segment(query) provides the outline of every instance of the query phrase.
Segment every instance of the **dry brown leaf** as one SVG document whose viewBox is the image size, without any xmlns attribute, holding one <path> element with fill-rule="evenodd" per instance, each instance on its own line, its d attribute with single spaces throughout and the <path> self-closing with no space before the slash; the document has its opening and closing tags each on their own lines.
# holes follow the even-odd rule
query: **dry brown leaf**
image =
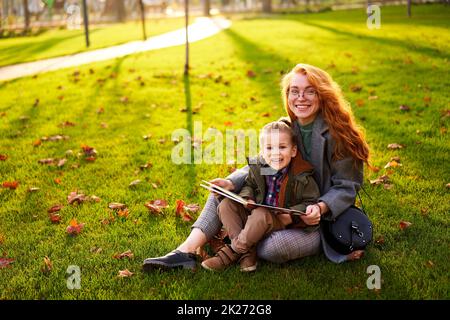
<svg viewBox="0 0 450 320">
<path fill-rule="evenodd" d="M 131 272 L 127 269 L 124 270 L 119 270 L 119 271 L 118 277 L 122 277 L 122 278 L 126 277 L 130 277 L 135 274 Z"/>
<path fill-rule="evenodd" d="M 248 70 L 247 73 L 247 77 L 252 78 L 256 77 L 256 73 L 252 70 Z"/>
<path fill-rule="evenodd" d="M 138 179 L 133 181 L 129 184 L 129 187 L 133 187 L 141 183 L 141 180 Z"/>
<path fill-rule="evenodd" d="M 412 109 L 407 105 L 400 105 L 399 108 L 401 111 L 409 111 Z"/>
<path fill-rule="evenodd" d="M 97 151 L 92 147 L 83 144 L 82 146 L 81 144 L 81 147 L 85 155 L 85 156 L 90 157 L 95 157 L 97 155 Z"/>
<path fill-rule="evenodd" d="M 61 123 L 57 126 L 60 127 L 70 127 L 68 126 L 72 127 L 75 126 L 75 123 L 74 123 L 70 121 L 65 121 Z"/>
<path fill-rule="evenodd" d="M 383 188 L 386 190 L 389 190 L 393 188 L 393 185 L 391 184 L 383 184 Z"/>
<path fill-rule="evenodd" d="M 0 257 L 0 269 L 3 268 L 10 266 L 10 264 L 14 262 L 16 260 L 12 258 Z"/>
<path fill-rule="evenodd" d="M 402 164 L 397 162 L 398 161 L 393 160 L 389 162 L 384 166 L 385 170 L 387 168 L 391 168 L 389 167 L 395 168 L 401 166 L 402 166 Z"/>
<path fill-rule="evenodd" d="M 119 254 L 119 253 L 114 254 L 113 257 L 113 258 L 118 259 L 122 259 L 126 257 L 127 258 L 131 259 L 135 256 L 134 255 L 131 250 L 128 250 L 124 252 Z"/>
<path fill-rule="evenodd" d="M 411 222 L 405 221 L 401 220 L 403 221 L 400 221 L 399 226 L 401 230 L 403 230 L 409 228 L 412 224 Z"/>
<path fill-rule="evenodd" d="M 390 181 L 389 177 L 388 175 L 384 175 L 379 177 L 374 180 L 370 180 L 370 184 L 373 185 L 377 185 L 385 183 L 389 183 Z"/>
<path fill-rule="evenodd" d="M 51 207 L 51 208 L 46 211 L 49 213 L 53 213 L 61 210 L 63 207 L 62 205 L 58 204 L 59 205 L 55 205 Z"/>
<path fill-rule="evenodd" d="M 51 222 L 51 223 L 56 224 L 61 222 L 61 218 L 60 214 L 56 214 L 52 212 L 49 213 L 49 218 Z"/>
<path fill-rule="evenodd" d="M 123 218 L 125 219 L 129 216 L 129 212 L 128 208 L 124 208 L 126 209 L 119 209 L 118 213 L 117 211 L 117 215 L 119 218 Z"/>
<path fill-rule="evenodd" d="M 362 85 L 356 84 L 354 84 L 350 86 L 350 90 L 353 92 L 360 92 L 362 89 L 363 88 Z"/>
<path fill-rule="evenodd" d="M 150 212 L 158 214 L 162 212 L 162 208 L 163 209 L 168 207 L 167 200 L 157 199 L 144 204 L 144 206 L 148 208 L 150 211 Z"/>
<path fill-rule="evenodd" d="M 143 170 L 150 168 L 154 167 L 153 166 L 152 163 L 147 163 L 145 164 L 140 166 L 140 169 Z"/>
<path fill-rule="evenodd" d="M 393 144 L 390 144 L 386 147 L 389 149 L 395 150 L 396 149 L 401 149 L 405 147 L 404 145 L 399 144 L 395 143 L 391 143 Z"/>
<path fill-rule="evenodd" d="M 61 159 L 60 159 L 57 164 L 57 167 L 61 167 L 66 163 L 67 159 L 65 158 Z"/>
<path fill-rule="evenodd" d="M 375 241 L 376 244 L 383 245 L 385 242 L 385 240 L 383 236 L 379 236 Z"/>
<path fill-rule="evenodd" d="M 109 208 L 114 210 L 117 209 L 125 209 L 126 207 L 126 205 L 121 203 L 110 203 L 108 206 Z"/>
<path fill-rule="evenodd" d="M 182 219 L 184 221 L 190 222 L 194 220 L 194 218 L 186 212 L 183 212 Z"/>
<path fill-rule="evenodd" d="M 101 198 L 97 197 L 99 196 L 93 195 L 89 197 L 89 199 L 90 201 L 99 202 L 101 201 Z"/>
<path fill-rule="evenodd" d="M 102 252 L 104 250 L 100 247 L 95 246 L 91 248 L 90 251 L 92 253 L 98 254 Z"/>
<path fill-rule="evenodd" d="M 41 268 L 41 272 L 44 273 L 48 273 L 52 271 L 53 265 L 51 261 L 48 257 L 49 256 L 45 256 L 43 262 L 43 266 Z"/>
<path fill-rule="evenodd" d="M 87 200 L 86 196 L 83 194 L 76 194 L 78 193 L 74 191 L 70 193 L 67 198 L 69 204 L 73 204 L 74 202 L 78 202 L 79 204 Z"/>
</svg>

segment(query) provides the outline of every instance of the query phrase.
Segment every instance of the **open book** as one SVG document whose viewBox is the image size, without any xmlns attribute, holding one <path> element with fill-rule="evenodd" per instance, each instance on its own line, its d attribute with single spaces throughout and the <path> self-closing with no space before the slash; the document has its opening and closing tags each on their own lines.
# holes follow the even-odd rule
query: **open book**
<svg viewBox="0 0 450 320">
<path fill-rule="evenodd" d="M 205 184 L 199 184 L 204 188 L 210 191 L 235 201 L 244 205 L 248 205 L 255 207 L 263 207 L 268 209 L 277 213 L 287 213 L 295 215 L 305 215 L 305 213 L 301 211 L 286 208 L 278 207 L 267 205 L 262 204 L 250 203 L 245 199 L 236 194 L 221 187 L 204 180 L 201 181 Z"/>
</svg>

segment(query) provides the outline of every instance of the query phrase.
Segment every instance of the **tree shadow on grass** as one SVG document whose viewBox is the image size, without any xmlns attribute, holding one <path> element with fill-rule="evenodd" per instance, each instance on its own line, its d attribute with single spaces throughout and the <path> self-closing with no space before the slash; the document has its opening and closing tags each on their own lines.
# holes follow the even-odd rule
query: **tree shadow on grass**
<svg viewBox="0 0 450 320">
<path fill-rule="evenodd" d="M 270 52 L 264 49 L 264 48 L 244 37 L 230 28 L 223 31 L 237 46 L 238 54 L 242 60 L 250 64 L 251 68 L 258 75 L 252 79 L 262 88 L 261 92 L 266 92 L 270 95 L 274 92 L 279 98 L 279 90 L 273 87 L 272 81 L 268 81 L 268 77 L 273 78 L 278 82 L 281 80 L 281 76 L 293 68 L 298 62 L 295 62 L 290 59 L 280 55 L 275 52 Z M 270 103 L 280 104 L 281 98 L 271 101 Z"/>
<path fill-rule="evenodd" d="M 409 51 L 426 55 L 432 58 L 450 59 L 450 55 L 435 48 L 430 47 L 422 45 L 418 45 L 417 43 L 411 43 L 407 41 L 371 36 L 362 34 L 354 33 L 347 31 L 340 30 L 313 22 L 304 20 L 300 21 L 296 19 L 291 20 L 299 23 L 317 28 L 334 33 L 338 35 L 345 36 L 358 39 L 358 40 L 370 42 L 374 42 L 382 45 L 398 47 Z M 370 47 L 368 45 L 368 50 Z"/>
<path fill-rule="evenodd" d="M 11 65 L 18 64 L 24 62 L 28 62 L 39 59 L 38 58 L 32 59 L 27 59 L 31 56 L 47 51 L 53 47 L 71 39 L 75 38 L 80 37 L 80 41 L 84 41 L 84 34 L 73 34 L 75 35 L 70 35 L 54 37 L 46 40 L 33 43 L 24 43 L 11 46 L 6 48 L 2 48 L 2 58 L 0 58 L 0 67 L 2 66 L 9 65 L 8 61 L 10 60 L 9 57 L 14 57 L 14 60 L 20 61 Z M 89 32 L 91 34 L 96 32 L 101 29 L 95 29 Z M 70 55 L 83 51 L 84 50 L 80 50 L 75 52 L 70 53 Z M 52 58 L 57 56 L 56 53 Z"/>
<path fill-rule="evenodd" d="M 183 77 L 184 88 L 186 111 L 186 127 L 193 140 L 194 136 L 192 118 L 192 103 L 190 83 L 190 76 L 185 74 Z M 194 161 L 194 154 L 195 150 L 191 142 L 190 144 L 191 156 L 189 165 L 187 164 L 188 168 L 188 172 L 189 188 L 188 193 L 189 197 L 193 195 L 197 189 L 195 183 L 196 177 L 196 173 Z"/>
</svg>

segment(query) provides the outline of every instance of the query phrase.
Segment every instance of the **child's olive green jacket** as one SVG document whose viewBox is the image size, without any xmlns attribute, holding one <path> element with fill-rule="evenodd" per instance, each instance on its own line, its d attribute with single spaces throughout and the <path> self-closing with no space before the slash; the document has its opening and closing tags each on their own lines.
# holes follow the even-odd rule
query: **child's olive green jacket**
<svg viewBox="0 0 450 320">
<path fill-rule="evenodd" d="M 307 206 L 316 203 L 320 195 L 319 189 L 313 177 L 313 167 L 306 161 L 302 159 L 300 152 L 292 159 L 287 173 L 282 180 L 278 197 L 278 207 L 288 208 L 305 212 Z M 266 192 L 266 185 L 265 176 L 261 174 L 266 167 L 266 170 L 270 168 L 261 155 L 258 158 L 249 160 L 249 172 L 244 185 L 239 194 L 241 197 L 254 200 L 257 204 L 263 204 Z M 302 223 L 294 227 L 302 227 L 307 226 Z"/>
</svg>

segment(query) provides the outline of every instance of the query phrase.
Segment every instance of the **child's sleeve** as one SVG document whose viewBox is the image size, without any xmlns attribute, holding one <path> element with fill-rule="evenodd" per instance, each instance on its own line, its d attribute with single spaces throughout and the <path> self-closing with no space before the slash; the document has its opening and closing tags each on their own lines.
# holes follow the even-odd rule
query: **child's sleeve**
<svg viewBox="0 0 450 320">
<path fill-rule="evenodd" d="M 239 194 L 239 196 L 240 196 L 246 199 L 250 199 L 255 201 L 256 195 L 255 196 L 255 191 L 257 188 L 256 181 L 253 172 L 249 169 L 249 173 L 246 178 L 243 186 Z"/>
<path fill-rule="evenodd" d="M 302 199 L 302 201 L 294 206 L 290 207 L 290 209 L 299 210 L 303 212 L 305 212 L 307 206 L 313 204 L 317 203 L 318 199 L 320 196 L 320 192 L 317 184 L 313 178 L 312 176 L 308 176 L 307 181 L 302 191 L 302 195 L 295 195 L 298 197 Z"/>
</svg>

